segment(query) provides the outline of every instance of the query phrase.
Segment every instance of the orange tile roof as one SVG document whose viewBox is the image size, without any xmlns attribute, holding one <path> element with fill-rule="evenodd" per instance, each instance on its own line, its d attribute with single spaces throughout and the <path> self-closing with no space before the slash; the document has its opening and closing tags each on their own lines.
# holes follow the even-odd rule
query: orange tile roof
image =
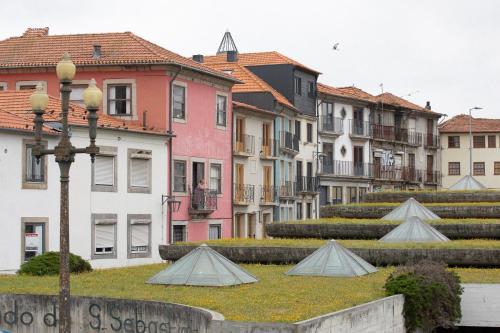
<svg viewBox="0 0 500 333">
<path fill-rule="evenodd" d="M 271 111 L 265 110 L 245 103 L 239 102 L 233 100 L 233 110 L 237 108 L 240 108 L 258 112 L 263 113 L 274 116 L 277 116 L 277 114 Z"/>
<path fill-rule="evenodd" d="M 32 129 L 33 123 L 33 115 L 29 98 L 33 91 L 25 90 L 21 91 L 0 91 L 0 111 L 3 115 L 0 124 L 0 128 L 23 129 Z M 158 130 L 153 128 L 144 128 L 135 122 L 121 120 L 105 114 L 99 113 L 98 128 L 110 129 L 149 134 L 166 135 L 165 131 Z M 74 126 L 87 126 L 86 111 L 85 109 L 75 104 L 70 104 L 70 108 L 68 116 L 69 123 Z M 49 101 L 44 119 L 49 122 L 56 122 L 60 121 L 61 113 L 61 100 L 53 96 L 49 96 Z"/>
<path fill-rule="evenodd" d="M 33 131 L 34 125 L 32 119 L 19 115 L 0 109 L 0 129 L 8 129 L 22 131 Z M 43 132 L 50 134 L 56 134 L 56 131 L 46 126 L 43 126 Z"/>
<path fill-rule="evenodd" d="M 470 117 L 464 114 L 460 114 L 444 122 L 440 125 L 439 130 L 442 133 L 469 133 L 469 125 Z M 472 131 L 476 133 L 496 133 L 500 132 L 500 119 L 476 118 L 472 117 Z"/>
<path fill-rule="evenodd" d="M 334 87 L 318 82 L 317 85 L 318 92 L 325 94 L 341 97 L 364 101 L 364 102 L 368 102 L 377 103 L 376 97 L 360 89 L 353 86 L 351 87 L 342 87 L 338 88 Z"/>
<path fill-rule="evenodd" d="M 231 71 L 231 75 L 232 75 L 242 82 L 242 84 L 237 84 L 233 86 L 232 91 L 234 93 L 265 92 L 271 93 L 276 100 L 281 104 L 295 111 L 297 110 L 290 101 L 266 82 L 239 63 L 235 62 L 221 62 L 219 63 L 209 63 L 208 66 L 221 71 Z"/>
<path fill-rule="evenodd" d="M 302 64 L 276 51 L 272 51 L 268 52 L 242 53 L 238 53 L 238 58 L 237 62 L 245 66 L 271 65 L 280 64 L 289 64 L 293 65 L 302 69 L 313 73 L 317 75 L 321 73 Z M 226 61 L 226 53 L 222 53 L 214 56 L 207 56 L 203 58 L 206 63 L 218 63 Z"/>
<path fill-rule="evenodd" d="M 69 52 L 74 63 L 78 66 L 123 65 L 130 65 L 159 64 L 183 66 L 192 70 L 200 72 L 234 82 L 234 78 L 229 75 L 220 72 L 165 49 L 130 32 L 85 34 L 55 35 L 48 35 L 48 28 L 36 29 L 29 28 L 21 37 L 13 37 L 0 41 L 0 68 L 17 68 L 54 67 L 62 57 L 65 52 Z M 94 45 L 101 45 L 101 55 L 98 59 L 93 57 Z"/>
<path fill-rule="evenodd" d="M 415 104 L 404 99 L 400 97 L 398 97 L 390 93 L 387 92 L 376 96 L 377 100 L 381 103 L 398 107 L 401 107 L 413 110 L 431 112 L 430 110 Z"/>
</svg>

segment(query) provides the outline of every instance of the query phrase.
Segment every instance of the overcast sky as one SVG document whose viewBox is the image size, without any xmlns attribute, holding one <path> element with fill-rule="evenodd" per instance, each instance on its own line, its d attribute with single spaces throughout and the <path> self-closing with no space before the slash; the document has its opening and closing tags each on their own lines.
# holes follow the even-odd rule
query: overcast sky
<svg viewBox="0 0 500 333">
<path fill-rule="evenodd" d="M 230 30 L 240 52 L 250 52 L 276 50 L 323 73 L 320 77 L 321 82 L 336 86 L 354 85 L 373 94 L 380 94 L 382 82 L 385 90 L 422 105 L 429 99 L 434 110 L 451 116 L 467 112 L 471 106 L 482 106 L 483 110 L 474 112 L 479 116 L 500 118 L 500 1 L 492 0 L 368 0 L 282 1 L 262 0 L 240 1 L 213 0 L 141 1 L 119 0 L 51 1 L 2 1 L 2 18 L 0 39 L 20 35 L 28 27 L 50 27 L 50 34 L 130 31 L 175 52 L 188 56 L 198 53 L 214 54 L 226 29 Z M 331 50 L 334 43 L 339 43 L 339 51 Z"/>
</svg>

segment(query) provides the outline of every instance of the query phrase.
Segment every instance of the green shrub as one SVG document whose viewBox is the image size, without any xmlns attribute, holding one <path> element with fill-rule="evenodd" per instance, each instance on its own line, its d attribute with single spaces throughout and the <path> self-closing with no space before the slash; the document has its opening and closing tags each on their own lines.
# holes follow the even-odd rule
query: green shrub
<svg viewBox="0 0 500 333">
<path fill-rule="evenodd" d="M 396 269 L 388 278 L 385 285 L 385 288 L 388 295 L 402 294 L 405 296 L 404 313 L 406 328 L 408 332 L 414 332 L 417 328 L 421 328 L 425 331 L 430 331 L 438 327 L 449 328 L 453 327 L 455 323 L 459 321 L 461 317 L 460 296 L 463 290 L 460 285 L 460 280 L 457 274 L 447 270 L 445 265 L 426 260 L 413 265 L 402 266 Z"/>
<path fill-rule="evenodd" d="M 33 257 L 28 261 L 23 264 L 18 272 L 19 274 L 23 274 L 37 276 L 50 275 L 54 275 L 59 274 L 59 252 L 47 252 L 41 255 Z M 76 273 L 89 272 L 93 270 L 90 263 L 79 256 L 70 253 L 70 273 Z"/>
</svg>

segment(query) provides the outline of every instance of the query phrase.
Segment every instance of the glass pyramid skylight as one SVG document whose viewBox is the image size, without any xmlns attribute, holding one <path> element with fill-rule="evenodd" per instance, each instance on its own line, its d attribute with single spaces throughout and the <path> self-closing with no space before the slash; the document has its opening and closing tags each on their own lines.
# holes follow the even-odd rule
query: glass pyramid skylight
<svg viewBox="0 0 500 333">
<path fill-rule="evenodd" d="M 412 216 L 404 222 L 380 239 L 381 242 L 444 242 L 449 241 L 449 239 L 430 225 L 423 221 L 418 217 Z"/>
<path fill-rule="evenodd" d="M 155 284 L 180 285 L 207 286 L 226 286 L 257 282 L 258 280 L 252 275 L 205 244 L 203 244 L 186 255 L 173 264 L 149 279 L 146 283 Z"/>
<path fill-rule="evenodd" d="M 406 201 L 400 205 L 388 214 L 381 219 L 388 220 L 406 220 L 410 217 L 415 216 L 419 217 L 423 221 L 436 219 L 440 219 L 440 217 L 427 208 L 422 205 L 416 200 L 413 198 L 411 198 Z"/>
<path fill-rule="evenodd" d="M 473 177 L 469 175 L 466 175 L 453 185 L 449 187 L 449 190 L 476 190 L 485 189 L 487 188 Z"/>
</svg>

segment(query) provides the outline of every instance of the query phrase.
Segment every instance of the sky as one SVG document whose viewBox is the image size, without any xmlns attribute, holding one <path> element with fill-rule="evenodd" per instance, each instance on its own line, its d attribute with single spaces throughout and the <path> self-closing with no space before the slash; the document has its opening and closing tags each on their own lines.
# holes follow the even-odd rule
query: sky
<svg viewBox="0 0 500 333">
<path fill-rule="evenodd" d="M 474 116 L 500 118 L 500 14 L 500 1 L 494 0 L 348 0 L 270 1 L 182 0 L 172 1 L 88 0 L 84 1 L 52 0 L 19 0 L 2 2 L 2 18 L 0 39 L 21 35 L 29 27 L 50 27 L 50 34 L 130 31 L 165 48 L 188 57 L 194 54 L 214 55 L 226 29 L 230 31 L 240 52 L 278 51 L 322 73 L 318 81 L 338 87 L 354 85 L 375 95 L 387 91 L 421 105 L 430 101 L 434 111 L 451 116 L 468 112 L 469 108 L 479 106 L 482 110 L 474 111 Z M 339 50 L 332 50 L 337 42 Z"/>
</svg>

